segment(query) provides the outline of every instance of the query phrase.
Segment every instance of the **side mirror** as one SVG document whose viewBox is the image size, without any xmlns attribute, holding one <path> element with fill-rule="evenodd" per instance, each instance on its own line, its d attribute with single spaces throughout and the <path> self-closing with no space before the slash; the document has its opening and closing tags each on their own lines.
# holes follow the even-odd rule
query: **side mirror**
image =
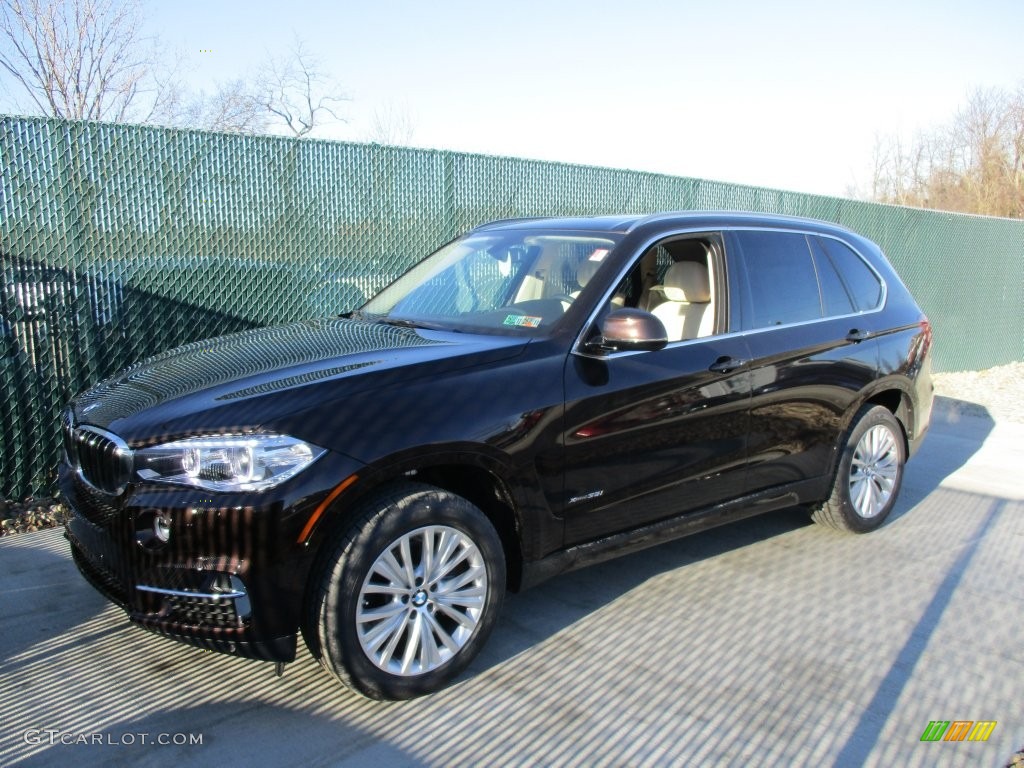
<svg viewBox="0 0 1024 768">
<path fill-rule="evenodd" d="M 600 337 L 586 345 L 590 351 L 601 353 L 619 351 L 654 351 L 665 347 L 668 342 L 666 329 L 661 321 L 653 314 L 635 308 L 623 308 L 610 312 L 601 323 Z"/>
</svg>

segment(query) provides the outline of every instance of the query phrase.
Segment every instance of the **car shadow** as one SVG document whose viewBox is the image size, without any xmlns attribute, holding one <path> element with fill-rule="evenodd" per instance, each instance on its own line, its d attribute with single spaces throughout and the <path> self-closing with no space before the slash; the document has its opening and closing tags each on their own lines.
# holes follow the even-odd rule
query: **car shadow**
<svg viewBox="0 0 1024 768">
<path fill-rule="evenodd" d="M 794 507 L 750 518 L 669 542 L 619 558 L 557 576 L 533 589 L 507 596 L 497 626 L 486 647 L 468 672 L 470 676 L 484 669 L 500 664 L 545 640 L 627 594 L 644 583 L 667 572 L 691 566 L 729 552 L 760 544 L 777 537 L 793 533 L 811 524 L 806 508 Z"/>
<path fill-rule="evenodd" d="M 940 396 L 935 398 L 930 428 L 919 450 L 907 465 L 899 500 L 890 517 L 889 524 L 908 513 L 939 486 L 944 480 L 966 464 L 985 442 L 995 425 L 994 419 L 984 406 L 956 399 Z"/>
</svg>

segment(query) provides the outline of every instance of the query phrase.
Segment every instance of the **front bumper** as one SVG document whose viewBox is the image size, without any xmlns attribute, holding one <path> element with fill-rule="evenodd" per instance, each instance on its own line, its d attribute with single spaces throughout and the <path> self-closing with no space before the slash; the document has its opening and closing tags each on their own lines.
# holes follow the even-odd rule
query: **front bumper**
<svg viewBox="0 0 1024 768">
<path fill-rule="evenodd" d="M 330 480 L 346 469 L 329 459 L 317 473 L 259 494 L 215 494 L 186 488 L 146 486 L 130 487 L 120 496 L 112 496 L 87 485 L 65 461 L 60 471 L 60 488 L 72 514 L 64 529 L 77 567 L 96 589 L 125 610 L 130 620 L 146 629 L 199 647 L 245 657 L 285 663 L 294 659 L 305 586 L 313 554 L 309 547 L 296 541 L 306 522 L 330 489 Z M 169 536 L 166 543 L 151 535 L 153 520 L 158 517 L 168 526 Z M 317 475 L 323 478 L 324 488 L 317 483 Z"/>
</svg>

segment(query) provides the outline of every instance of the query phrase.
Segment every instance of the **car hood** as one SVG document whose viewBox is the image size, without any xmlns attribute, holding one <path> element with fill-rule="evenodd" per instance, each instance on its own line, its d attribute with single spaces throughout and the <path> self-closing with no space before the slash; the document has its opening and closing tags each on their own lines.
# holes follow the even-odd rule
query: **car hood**
<svg viewBox="0 0 1024 768">
<path fill-rule="evenodd" d="M 269 420 L 370 387 L 381 387 L 399 381 L 410 381 L 443 366 L 446 371 L 516 355 L 529 341 L 522 338 L 436 332 L 340 318 L 330 318 L 253 330 L 189 344 L 142 361 L 80 394 L 71 404 L 75 422 L 108 429 L 130 442 L 143 443 L 212 430 L 250 430 Z"/>
</svg>

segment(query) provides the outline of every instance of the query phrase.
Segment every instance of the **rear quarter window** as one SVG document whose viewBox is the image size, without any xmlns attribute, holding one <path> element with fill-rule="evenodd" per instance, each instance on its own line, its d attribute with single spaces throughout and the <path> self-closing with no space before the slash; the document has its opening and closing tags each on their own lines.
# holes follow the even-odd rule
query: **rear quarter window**
<svg viewBox="0 0 1024 768">
<path fill-rule="evenodd" d="M 868 266 L 858 254 L 840 241 L 827 237 L 814 238 L 823 248 L 850 296 L 856 311 L 865 311 L 877 308 L 882 300 L 882 285 L 878 277 Z"/>
<path fill-rule="evenodd" d="M 825 252 L 818 238 L 811 237 L 810 241 L 821 292 L 824 315 L 830 317 L 853 314 L 857 311 L 851 293 L 832 260 Z"/>
</svg>

